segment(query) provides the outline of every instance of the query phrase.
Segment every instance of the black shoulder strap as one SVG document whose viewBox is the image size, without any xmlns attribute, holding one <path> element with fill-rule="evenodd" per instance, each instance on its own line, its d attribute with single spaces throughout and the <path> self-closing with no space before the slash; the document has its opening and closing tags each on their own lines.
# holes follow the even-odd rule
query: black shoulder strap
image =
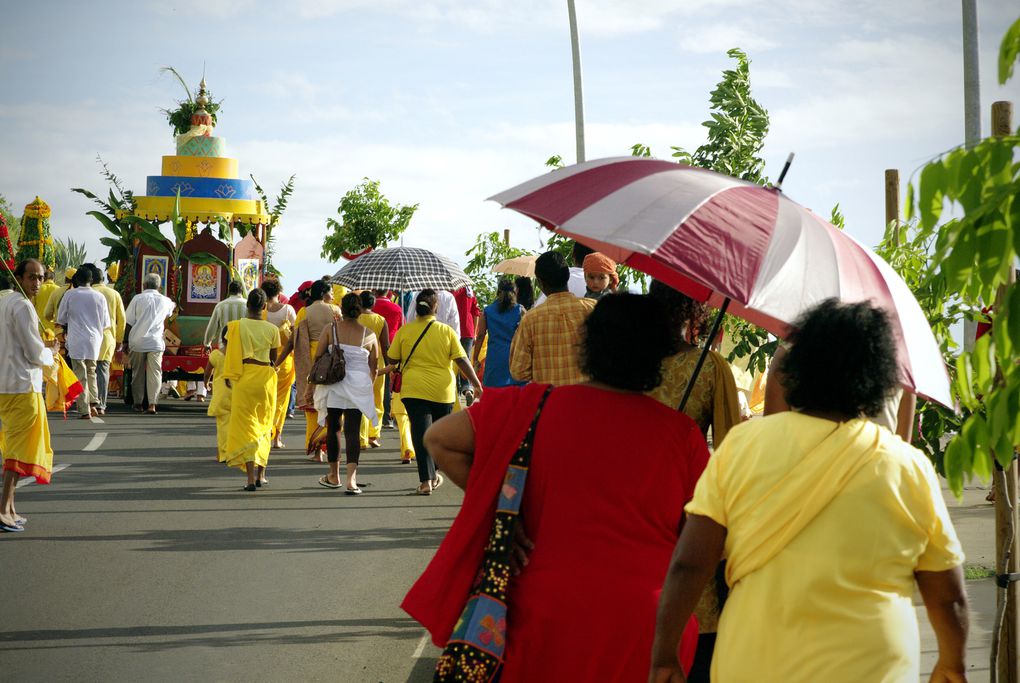
<svg viewBox="0 0 1020 683">
<path fill-rule="evenodd" d="M 435 321 L 434 319 L 427 324 L 425 328 L 416 341 L 407 357 L 401 364 L 401 370 L 403 370 L 409 362 L 414 352 L 417 348 L 422 339 Z"/>
</svg>

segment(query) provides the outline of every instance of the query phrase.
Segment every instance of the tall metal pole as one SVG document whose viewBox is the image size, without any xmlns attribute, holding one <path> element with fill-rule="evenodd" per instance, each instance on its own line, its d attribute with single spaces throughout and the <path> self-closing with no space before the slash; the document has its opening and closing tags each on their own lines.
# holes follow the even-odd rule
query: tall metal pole
<svg viewBox="0 0 1020 683">
<path fill-rule="evenodd" d="M 584 119 L 580 50 L 575 7 L 574 0 L 567 0 L 571 39 L 573 71 L 575 118 L 576 156 L 577 163 L 585 162 Z"/>
<path fill-rule="evenodd" d="M 965 144 L 969 148 L 977 144 L 981 138 L 981 123 L 982 115 L 980 97 L 979 51 L 977 0 L 962 0 L 962 32 L 963 44 Z M 964 320 L 964 351 L 973 352 L 976 336 L 977 322 Z"/>
<path fill-rule="evenodd" d="M 995 509 L 996 515 L 996 563 L 997 581 L 1004 577 L 1014 577 L 1020 570 L 1020 502 L 1018 498 L 1018 462 L 1015 458 L 1010 466 L 1001 471 L 997 466 L 994 472 Z M 1020 683 L 1020 584 L 1016 580 L 1005 579 L 1005 583 L 997 583 L 1002 590 L 997 591 L 997 623 L 1001 625 L 998 642 L 993 643 L 991 664 L 992 680 L 996 683 Z M 1011 135 L 1013 108 L 1011 102 L 999 101 L 992 104 L 992 135 L 998 137 Z M 1006 302 L 1005 295 L 1007 288 L 1015 283 L 1015 272 L 1012 267 L 1007 283 L 999 288 L 993 311 L 1001 311 Z"/>
</svg>

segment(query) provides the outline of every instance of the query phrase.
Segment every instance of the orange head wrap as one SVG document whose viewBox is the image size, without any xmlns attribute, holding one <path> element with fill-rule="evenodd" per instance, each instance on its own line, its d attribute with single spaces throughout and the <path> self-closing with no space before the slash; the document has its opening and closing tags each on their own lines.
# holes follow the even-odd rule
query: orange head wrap
<svg viewBox="0 0 1020 683">
<path fill-rule="evenodd" d="M 619 283 L 619 277 L 616 271 L 617 264 L 613 260 L 601 253 L 597 252 L 589 253 L 584 259 L 583 264 L 583 270 L 586 274 L 591 273 L 608 274 L 610 277 L 610 288 L 615 289 Z"/>
</svg>

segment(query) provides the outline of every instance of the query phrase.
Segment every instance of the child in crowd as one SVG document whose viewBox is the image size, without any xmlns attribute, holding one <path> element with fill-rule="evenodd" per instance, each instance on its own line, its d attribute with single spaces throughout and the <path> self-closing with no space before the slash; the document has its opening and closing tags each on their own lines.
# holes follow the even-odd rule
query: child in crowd
<svg viewBox="0 0 1020 683">
<path fill-rule="evenodd" d="M 206 414 L 216 418 L 217 434 L 217 459 L 221 462 L 225 461 L 226 453 L 227 433 L 230 420 L 231 400 L 232 391 L 228 381 L 222 375 L 227 341 L 225 336 L 228 328 L 224 327 L 221 333 L 221 339 L 219 348 L 211 351 L 205 372 L 204 383 L 208 387 L 212 378 L 212 397 Z"/>
<path fill-rule="evenodd" d="M 616 271 L 616 262 L 599 252 L 593 252 L 584 257 L 583 268 L 586 286 L 586 298 L 599 299 L 606 294 L 615 292 L 619 283 L 619 277 Z"/>
</svg>

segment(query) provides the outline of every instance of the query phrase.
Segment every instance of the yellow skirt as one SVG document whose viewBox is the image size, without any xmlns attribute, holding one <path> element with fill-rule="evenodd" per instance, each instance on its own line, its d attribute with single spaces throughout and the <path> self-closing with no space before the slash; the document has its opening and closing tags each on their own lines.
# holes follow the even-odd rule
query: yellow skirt
<svg viewBox="0 0 1020 683">
<path fill-rule="evenodd" d="M 291 389 L 295 382 L 296 374 L 293 358 L 293 354 L 290 354 L 283 364 L 276 369 L 277 377 L 276 408 L 274 420 L 274 438 L 282 432 L 288 409 Z"/>
<path fill-rule="evenodd" d="M 0 394 L 0 422 L 2 426 L 0 433 L 0 450 L 3 454 L 3 470 L 15 472 L 20 476 L 33 476 L 39 484 L 49 484 L 51 475 L 53 456 L 46 412 L 46 407 L 42 394 L 37 392 L 20 394 Z"/>
<path fill-rule="evenodd" d="M 217 432 L 217 447 L 218 461 L 225 462 L 227 451 L 227 438 L 230 420 L 232 389 L 226 385 L 225 380 L 221 377 L 214 377 L 212 396 L 206 414 L 215 417 Z"/>
<path fill-rule="evenodd" d="M 240 379 L 232 383 L 230 418 L 226 443 L 226 456 L 225 461 L 228 466 L 244 469 L 249 461 L 262 467 L 267 464 L 271 443 L 271 436 L 276 407 L 277 375 L 272 367 L 246 364 Z"/>
</svg>

